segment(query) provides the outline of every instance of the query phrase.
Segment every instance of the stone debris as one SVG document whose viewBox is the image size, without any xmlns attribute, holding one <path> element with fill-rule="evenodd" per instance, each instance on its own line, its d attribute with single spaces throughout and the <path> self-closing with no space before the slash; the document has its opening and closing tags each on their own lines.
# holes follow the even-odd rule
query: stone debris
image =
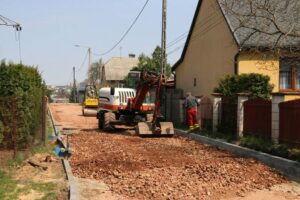
<svg viewBox="0 0 300 200">
<path fill-rule="evenodd" d="M 287 182 L 285 178 L 277 172 L 254 160 L 235 156 L 224 151 L 194 142 L 184 138 L 179 137 L 167 138 L 142 138 L 134 136 L 127 136 L 119 134 L 108 134 L 96 132 L 92 133 L 83 133 L 70 136 L 71 147 L 75 150 L 70 160 L 70 162 L 74 175 L 81 178 L 87 178 L 104 181 L 113 192 L 130 198 L 139 199 L 221 199 L 221 197 L 235 196 L 244 197 L 246 193 L 258 189 L 268 189 L 277 184 Z"/>
</svg>

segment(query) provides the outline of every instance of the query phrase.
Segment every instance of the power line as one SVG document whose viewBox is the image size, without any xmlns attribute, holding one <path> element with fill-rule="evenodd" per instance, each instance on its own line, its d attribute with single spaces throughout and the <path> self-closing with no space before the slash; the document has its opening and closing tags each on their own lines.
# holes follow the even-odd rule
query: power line
<svg viewBox="0 0 300 200">
<path fill-rule="evenodd" d="M 17 32 L 18 31 L 21 31 L 22 29 L 21 25 L 18 23 L 8 18 L 3 16 L 4 15 L 0 15 L 0 25 L 9 26 L 11 26 L 15 28 Z"/>
<path fill-rule="evenodd" d="M 180 41 L 186 38 L 189 32 L 190 31 L 188 31 L 184 33 L 179 36 L 172 41 L 167 44 L 167 48 L 168 48 L 174 45 Z"/>
<path fill-rule="evenodd" d="M 187 31 L 183 33 L 173 40 L 167 44 L 167 48 L 169 48 L 173 46 L 179 42 L 184 39 L 186 39 L 186 38 L 188 35 L 189 31 Z M 200 25 L 201 27 L 205 25 L 210 21 L 217 16 L 216 12 L 215 14 L 213 14 L 209 16 L 207 16 L 204 20 L 203 18 L 204 22 L 199 22 L 194 25 L 196 26 Z"/>
<path fill-rule="evenodd" d="M 88 50 L 81 65 L 78 70 L 75 71 L 77 72 L 81 71 L 81 70 L 83 67 L 87 59 L 89 53 Z"/>
<path fill-rule="evenodd" d="M 146 0 L 145 4 L 144 5 L 137 16 L 132 23 L 125 33 L 123 35 L 119 41 L 111 48 L 105 52 L 100 54 L 93 53 L 93 55 L 100 56 L 101 56 L 105 55 L 109 53 L 117 47 L 124 39 L 133 27 L 143 12 L 147 5 L 149 1 L 150 0 Z"/>
<path fill-rule="evenodd" d="M 222 18 L 220 17 L 216 19 L 212 24 L 208 24 L 209 25 L 206 27 L 198 33 L 195 33 L 195 35 L 189 42 L 191 43 L 196 40 L 200 38 L 204 35 L 209 31 L 216 27 L 218 25 L 222 22 Z M 181 49 L 185 46 L 185 45 L 186 44 L 182 45 L 178 47 L 177 47 L 169 52 L 168 55 L 170 55 Z M 206 21 L 204 25 L 207 25 L 208 22 L 212 20 L 213 18 L 211 19 L 207 21 Z M 199 27 L 202 28 L 202 27 L 203 26 Z"/>
</svg>

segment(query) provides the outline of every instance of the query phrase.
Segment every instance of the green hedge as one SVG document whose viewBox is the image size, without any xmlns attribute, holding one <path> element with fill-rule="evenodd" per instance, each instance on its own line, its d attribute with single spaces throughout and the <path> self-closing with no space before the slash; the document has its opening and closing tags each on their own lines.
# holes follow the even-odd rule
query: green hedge
<svg viewBox="0 0 300 200">
<path fill-rule="evenodd" d="M 0 123 L 0 141 L 3 137 L 3 141 L 6 145 L 10 145 L 12 141 L 12 112 L 13 102 L 15 98 L 16 117 L 17 131 L 17 141 L 19 145 L 23 146 L 27 146 L 33 139 L 39 127 L 41 118 L 41 100 L 43 95 L 44 87 L 41 76 L 36 68 L 27 66 L 21 64 L 5 63 L 3 60 L 0 65 L 0 120 L 3 120 Z"/>
<path fill-rule="evenodd" d="M 250 74 L 232 75 L 227 75 L 220 80 L 217 88 L 214 89 L 214 92 L 222 93 L 225 96 L 236 96 L 237 93 L 241 93 L 243 92 L 250 93 L 250 97 L 258 98 L 269 99 L 274 86 L 269 83 L 271 77 L 260 74 L 254 73 L 248 73 Z"/>
</svg>

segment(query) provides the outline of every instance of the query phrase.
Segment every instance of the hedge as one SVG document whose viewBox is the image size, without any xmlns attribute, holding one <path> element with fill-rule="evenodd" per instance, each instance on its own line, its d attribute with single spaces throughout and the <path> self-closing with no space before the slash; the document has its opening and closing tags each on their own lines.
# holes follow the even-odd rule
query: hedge
<svg viewBox="0 0 300 200">
<path fill-rule="evenodd" d="M 248 73 L 250 74 L 232 75 L 227 75 L 221 79 L 220 80 L 217 88 L 214 89 L 214 92 L 222 93 L 225 96 L 236 96 L 237 93 L 244 93 L 242 92 L 250 93 L 250 98 L 258 98 L 269 99 L 274 86 L 269 83 L 270 79 L 270 77 L 268 76 L 256 73 Z"/>
<path fill-rule="evenodd" d="M 0 109 L 0 144 L 2 140 L 5 146 L 11 145 L 12 141 L 12 116 L 13 100 L 15 102 L 17 133 L 17 142 L 19 146 L 26 146 L 32 142 L 39 127 L 41 118 L 41 100 L 43 95 L 44 87 L 41 76 L 36 68 L 27 66 L 20 64 L 7 63 L 3 60 L 0 65 L 0 102 L 1 100 Z"/>
</svg>

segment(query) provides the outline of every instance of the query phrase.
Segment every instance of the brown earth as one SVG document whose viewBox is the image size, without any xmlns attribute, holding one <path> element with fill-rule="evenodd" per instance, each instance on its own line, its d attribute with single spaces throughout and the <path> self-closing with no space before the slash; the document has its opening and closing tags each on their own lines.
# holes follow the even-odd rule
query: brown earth
<svg viewBox="0 0 300 200">
<path fill-rule="evenodd" d="M 233 199 L 272 199 L 276 200 L 285 199 L 300 199 L 299 185 L 290 182 L 279 173 L 254 160 L 235 156 L 224 151 L 180 137 L 166 138 L 143 138 L 132 136 L 127 132 L 105 133 L 96 130 L 97 124 L 96 118 L 80 116 L 81 110 L 78 105 L 61 105 L 57 104 L 50 106 L 57 121 L 63 125 L 78 128 L 77 134 L 73 134 L 69 139 L 74 153 L 70 159 L 70 162 L 74 175 L 80 178 L 97 180 L 99 183 L 103 182 L 109 187 L 95 194 L 94 199 L 100 198 L 111 199 Z M 100 193 L 105 195 L 101 197 Z"/>
<path fill-rule="evenodd" d="M 62 162 L 59 158 L 51 157 L 51 162 L 45 162 L 46 156 L 50 156 L 46 153 L 40 153 L 42 154 L 37 154 L 24 161 L 22 165 L 18 168 L 14 174 L 13 178 L 17 181 L 17 188 L 23 188 L 33 183 L 44 184 L 48 183 L 55 184 L 56 187 L 54 192 L 56 197 L 54 199 L 64 200 L 68 200 L 68 187 L 65 173 L 63 167 Z M 20 200 L 27 200 L 42 199 L 45 194 L 50 191 L 38 191 L 31 189 L 31 190 L 20 196 L 19 197 Z M 48 169 L 42 169 L 41 167 L 33 166 L 29 164 L 28 160 L 33 160 L 38 163 L 47 168 Z"/>
</svg>

